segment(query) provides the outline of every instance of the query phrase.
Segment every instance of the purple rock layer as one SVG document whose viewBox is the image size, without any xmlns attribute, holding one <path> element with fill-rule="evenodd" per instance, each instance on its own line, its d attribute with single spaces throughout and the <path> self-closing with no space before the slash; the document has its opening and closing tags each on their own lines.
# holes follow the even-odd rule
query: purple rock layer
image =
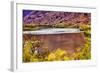
<svg viewBox="0 0 100 73">
<path fill-rule="evenodd" d="M 29 24 L 27 25 L 31 24 L 35 25 L 33 24 L 38 25 L 52 25 L 60 23 L 76 24 L 80 24 L 85 23 L 86 24 L 90 24 L 91 20 L 91 13 L 84 13 L 70 12 L 64 12 L 50 11 L 39 11 L 31 10 L 31 11 L 24 15 L 23 18 L 23 24 L 25 25 Z M 29 10 L 23 10 L 23 13 L 27 12 Z"/>
</svg>

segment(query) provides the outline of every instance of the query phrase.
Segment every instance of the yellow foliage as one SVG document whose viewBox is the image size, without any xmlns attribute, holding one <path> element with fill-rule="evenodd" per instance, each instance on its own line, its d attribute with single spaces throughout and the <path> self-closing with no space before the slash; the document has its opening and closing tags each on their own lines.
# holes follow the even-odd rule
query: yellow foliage
<svg viewBox="0 0 100 73">
<path fill-rule="evenodd" d="M 40 60 L 34 55 L 30 57 L 30 62 L 38 62 Z"/>
<path fill-rule="evenodd" d="M 58 48 L 54 53 L 56 54 L 54 55 L 61 57 L 67 54 L 67 52 Z"/>
<path fill-rule="evenodd" d="M 31 41 L 25 41 L 24 48 L 24 50 L 22 51 L 26 52 L 30 52 L 30 51 L 32 47 Z"/>
<path fill-rule="evenodd" d="M 48 61 L 52 61 L 56 59 L 56 55 L 54 53 L 50 53 L 47 58 Z"/>
<path fill-rule="evenodd" d="M 72 60 L 67 56 L 64 56 L 63 59 L 64 61 L 68 60 Z"/>
<path fill-rule="evenodd" d="M 76 51 L 79 52 L 80 52 L 81 48 L 76 48 Z"/>
<path fill-rule="evenodd" d="M 53 60 L 57 61 L 70 60 L 70 59 L 67 55 L 67 51 L 63 50 L 59 48 L 58 49 L 49 54 L 47 58 L 48 61 L 55 61 Z"/>
</svg>

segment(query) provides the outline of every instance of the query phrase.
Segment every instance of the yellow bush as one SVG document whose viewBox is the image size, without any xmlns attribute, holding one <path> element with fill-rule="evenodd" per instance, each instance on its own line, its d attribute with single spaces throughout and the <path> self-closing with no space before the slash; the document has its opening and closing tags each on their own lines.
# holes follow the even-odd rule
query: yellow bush
<svg viewBox="0 0 100 73">
<path fill-rule="evenodd" d="M 71 60 L 70 57 L 66 56 L 64 56 L 63 59 L 64 61 Z"/>
<path fill-rule="evenodd" d="M 58 48 L 55 52 L 54 52 L 56 56 L 61 57 L 67 54 L 67 52 Z"/>
<path fill-rule="evenodd" d="M 57 49 L 48 55 L 47 60 L 50 61 L 59 61 L 70 60 L 71 58 L 67 56 L 67 51 L 63 50 L 59 48 Z"/>
<path fill-rule="evenodd" d="M 50 53 L 47 58 L 48 61 L 54 61 L 56 59 L 56 55 L 54 53 Z"/>
<path fill-rule="evenodd" d="M 25 62 L 29 62 L 30 60 L 31 55 L 31 51 L 32 45 L 30 41 L 25 41 L 25 43 L 23 47 L 23 61 Z"/>
<path fill-rule="evenodd" d="M 38 62 L 40 60 L 34 55 L 33 54 L 30 58 L 30 62 Z"/>
<path fill-rule="evenodd" d="M 84 44 L 85 45 L 80 48 L 82 50 L 75 52 L 77 53 L 73 53 L 73 56 L 75 60 L 77 60 L 90 59 L 91 57 L 91 45 L 90 41 L 86 40 L 86 43 Z"/>
</svg>

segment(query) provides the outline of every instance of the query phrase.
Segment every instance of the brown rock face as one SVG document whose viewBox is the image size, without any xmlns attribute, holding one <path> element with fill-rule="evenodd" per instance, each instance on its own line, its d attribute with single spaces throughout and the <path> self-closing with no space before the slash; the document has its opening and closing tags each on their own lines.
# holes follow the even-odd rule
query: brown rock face
<svg viewBox="0 0 100 73">
<path fill-rule="evenodd" d="M 75 48 L 77 48 L 81 46 L 85 43 L 84 37 L 84 33 L 82 32 L 78 32 L 80 33 L 71 33 L 57 34 L 48 34 L 36 35 L 32 35 L 28 34 L 24 35 L 24 39 L 25 38 L 27 37 L 28 39 L 28 35 L 31 39 L 33 37 L 37 40 L 41 41 L 43 43 L 37 48 L 44 49 L 42 48 L 47 48 L 52 51 L 53 50 L 60 48 L 71 52 L 75 52 Z"/>
</svg>

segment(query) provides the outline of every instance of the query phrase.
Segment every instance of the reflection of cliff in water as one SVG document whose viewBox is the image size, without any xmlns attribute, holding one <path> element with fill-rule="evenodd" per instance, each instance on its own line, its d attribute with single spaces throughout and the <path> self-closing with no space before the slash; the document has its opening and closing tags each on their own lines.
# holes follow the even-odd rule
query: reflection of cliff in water
<svg viewBox="0 0 100 73">
<path fill-rule="evenodd" d="M 68 29 L 66 29 L 65 33 L 63 29 L 63 32 L 54 32 L 57 30 L 55 29 L 53 30 L 51 29 L 47 31 L 47 30 L 47 28 L 45 32 L 45 29 L 44 28 L 44 34 L 43 32 L 41 33 L 38 32 L 42 30 L 34 31 L 33 30 L 32 34 L 30 30 L 29 33 L 30 31 L 29 35 L 28 32 L 26 33 L 23 32 L 24 35 L 23 36 L 24 40 L 29 40 L 33 41 L 37 40 L 41 42 L 40 44 L 42 45 L 38 46 L 38 48 L 43 49 L 44 48 L 48 48 L 50 50 L 54 50 L 59 48 L 64 49 L 68 51 L 73 52 L 75 51 L 75 48 L 77 48 L 81 46 L 85 43 L 84 37 L 84 33 L 83 32 L 76 29 L 77 30 L 73 29 L 73 32 L 71 28 L 71 31 L 68 31 Z M 50 32 L 51 32 L 53 32 L 49 34 L 49 33 L 47 35 L 46 31 L 47 33 L 49 31 Z M 33 32 L 37 32 L 37 34 L 35 33 Z M 60 29 L 58 30 L 60 31 Z M 51 30 L 52 30 L 52 31 L 50 31 Z"/>
</svg>

